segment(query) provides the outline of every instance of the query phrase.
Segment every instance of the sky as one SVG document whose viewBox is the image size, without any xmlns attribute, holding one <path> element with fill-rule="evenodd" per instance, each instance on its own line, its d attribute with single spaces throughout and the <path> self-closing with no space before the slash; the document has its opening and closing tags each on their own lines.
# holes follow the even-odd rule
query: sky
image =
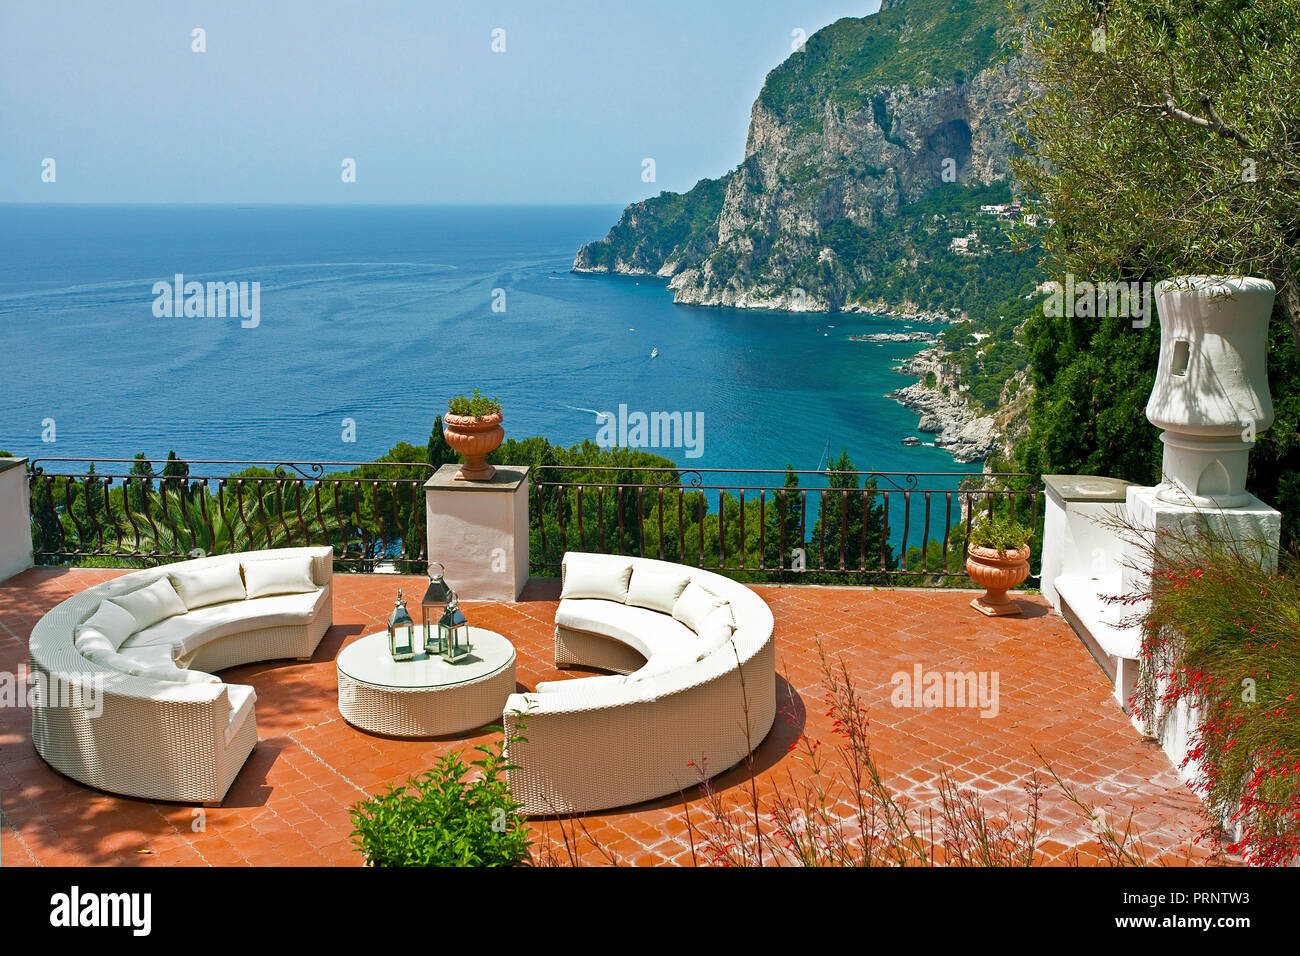
<svg viewBox="0 0 1300 956">
<path fill-rule="evenodd" d="M 873 13 L 880 1 L 657 0 L 651 4 L 610 0 L 446 3 L 441 0 L 228 0 L 224 2 L 69 0 L 48 5 L 0 2 L 0 202 L 415 203 L 626 203 L 723 173 L 742 160 L 750 110 L 767 72 L 788 56 L 797 40 L 842 17 Z M 345 182 L 345 160 L 354 162 L 355 182 Z M 653 160 L 654 182 L 644 181 L 647 159 Z"/>
</svg>

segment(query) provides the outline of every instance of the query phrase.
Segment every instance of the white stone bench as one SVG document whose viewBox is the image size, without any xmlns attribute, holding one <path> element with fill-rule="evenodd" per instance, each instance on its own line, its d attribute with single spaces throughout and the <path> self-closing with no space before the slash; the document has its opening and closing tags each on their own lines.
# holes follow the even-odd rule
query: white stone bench
<svg viewBox="0 0 1300 956">
<path fill-rule="evenodd" d="M 129 573 L 85 590 L 54 607 L 33 627 L 30 643 L 31 664 L 39 698 L 33 706 L 33 744 L 40 755 L 60 773 L 97 789 L 149 799 L 219 804 L 257 742 L 253 687 L 225 683 L 209 672 L 256 661 L 285 658 L 309 659 L 332 621 L 332 549 L 328 546 L 261 551 L 197 559 Z"/>
<path fill-rule="evenodd" d="M 503 717 L 508 738 L 517 734 L 522 720 L 526 739 L 508 745 L 507 756 L 519 769 L 508 772 L 513 796 L 531 814 L 570 813 L 618 807 L 680 792 L 739 763 L 764 740 L 776 713 L 774 623 L 770 608 L 751 589 L 720 575 L 658 560 L 569 552 L 563 562 L 564 588 L 556 615 L 555 664 L 592 667 L 616 673 L 539 684 L 535 692 L 510 696 Z"/>
</svg>

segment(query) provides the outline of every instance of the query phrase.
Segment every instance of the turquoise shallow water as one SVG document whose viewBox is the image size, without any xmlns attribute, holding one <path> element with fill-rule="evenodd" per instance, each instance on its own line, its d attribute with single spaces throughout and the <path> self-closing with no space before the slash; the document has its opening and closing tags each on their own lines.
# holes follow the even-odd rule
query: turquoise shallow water
<svg viewBox="0 0 1300 956">
<path fill-rule="evenodd" d="M 900 445 L 915 430 L 916 416 L 883 396 L 908 381 L 890 368 L 919 347 L 849 342 L 850 334 L 907 327 L 877 320 L 677 306 L 661 279 L 573 275 L 568 270 L 578 244 L 602 236 L 620 211 L 611 207 L 410 207 L 0 206 L 0 317 L 7 369 L 0 418 L 0 448 L 26 456 L 129 457 L 138 452 L 198 459 L 340 461 L 372 459 L 403 439 L 421 445 L 449 396 L 475 387 L 502 400 L 510 437 L 540 434 L 566 445 L 598 436 L 597 410 L 662 411 L 704 416 L 701 455 L 687 459 L 682 448 L 661 452 L 693 468 L 816 468 L 844 446 L 858 467 L 889 471 L 971 471 L 938 449 Z M 260 323 L 243 329 L 238 318 L 155 318 L 153 285 L 180 272 L 189 280 L 260 282 Z M 53 419 L 56 442 L 42 442 L 43 421 Z M 355 421 L 355 442 L 344 442 L 344 418 Z"/>
</svg>

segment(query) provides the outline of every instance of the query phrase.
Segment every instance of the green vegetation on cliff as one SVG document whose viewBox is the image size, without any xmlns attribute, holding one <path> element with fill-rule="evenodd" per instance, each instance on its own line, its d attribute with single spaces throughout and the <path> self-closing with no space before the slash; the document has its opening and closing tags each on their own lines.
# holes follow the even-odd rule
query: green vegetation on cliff
<svg viewBox="0 0 1300 956">
<path fill-rule="evenodd" d="M 1006 0 L 909 0 L 891 5 L 887 2 L 875 16 L 841 19 L 811 36 L 799 52 L 789 57 L 768 75 L 759 101 L 779 115 L 815 123 L 824 103 L 830 101 L 855 110 L 872 102 L 880 88 L 905 85 L 920 88 L 964 83 L 1010 50 L 1015 36 Z M 1039 4 L 1017 0 L 1011 6 L 1021 15 Z"/>
<path fill-rule="evenodd" d="M 730 174 L 719 179 L 702 179 L 687 193 L 662 192 L 658 195 L 629 207 L 604 240 L 584 247 L 574 267 L 614 272 L 620 263 L 630 271 L 657 272 L 663 262 L 675 254 L 706 254 L 717 246 L 717 222 Z"/>
<path fill-rule="evenodd" d="M 868 275 L 851 293 L 851 300 L 860 303 L 911 303 L 924 311 L 963 311 L 982 320 L 994 316 L 995 310 L 1022 301 L 1038 282 L 1038 245 L 1032 233 L 1014 237 L 1009 220 L 978 212 L 981 205 L 1011 203 L 1009 183 L 1003 181 L 984 186 L 942 185 L 917 202 L 902 206 L 898 214 L 874 229 L 855 225 L 845 217 L 831 221 L 821 231 L 821 242 L 842 263 L 852 263 L 852 271 Z M 971 254 L 962 254 L 949 248 L 954 236 L 976 235 Z M 1028 313 L 1027 308 L 1016 308 L 1022 320 Z"/>
</svg>

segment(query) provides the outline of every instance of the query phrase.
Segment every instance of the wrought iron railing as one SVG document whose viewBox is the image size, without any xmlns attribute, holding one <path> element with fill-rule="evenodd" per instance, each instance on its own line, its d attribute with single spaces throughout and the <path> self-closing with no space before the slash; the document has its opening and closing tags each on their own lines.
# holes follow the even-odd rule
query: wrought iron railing
<svg viewBox="0 0 1300 956">
<path fill-rule="evenodd" d="M 30 462 L 31 512 L 35 558 L 38 564 L 100 563 L 133 566 L 162 563 L 200 555 L 308 545 L 332 545 L 339 570 L 370 571 L 390 567 L 396 571 L 419 573 L 427 568 L 424 484 L 436 469 L 426 463 L 352 462 L 297 463 L 209 460 L 184 462 L 172 460 L 43 458 Z"/>
<path fill-rule="evenodd" d="M 530 521 L 532 572 L 555 575 L 566 550 L 582 550 L 656 557 L 752 580 L 935 585 L 965 585 L 964 557 L 976 513 L 1010 514 L 1041 535 L 1040 486 L 1027 474 L 844 472 L 547 465 L 534 468 Z M 31 513 L 36 563 L 153 565 L 197 555 L 305 545 L 332 545 L 338 570 L 424 572 L 428 563 L 423 485 L 436 469 L 426 463 L 193 461 L 45 458 L 30 463 Z"/>
<path fill-rule="evenodd" d="M 872 582 L 929 586 L 968 585 L 963 563 L 976 513 L 1011 515 L 1041 536 L 1040 488 L 1030 474 L 920 473 L 637 468 L 629 467 L 541 466 L 534 471 L 531 554 L 535 573 L 556 573 L 565 550 L 584 550 L 658 558 L 754 580 Z M 1038 577 L 1036 560 L 1030 578 Z"/>
</svg>

